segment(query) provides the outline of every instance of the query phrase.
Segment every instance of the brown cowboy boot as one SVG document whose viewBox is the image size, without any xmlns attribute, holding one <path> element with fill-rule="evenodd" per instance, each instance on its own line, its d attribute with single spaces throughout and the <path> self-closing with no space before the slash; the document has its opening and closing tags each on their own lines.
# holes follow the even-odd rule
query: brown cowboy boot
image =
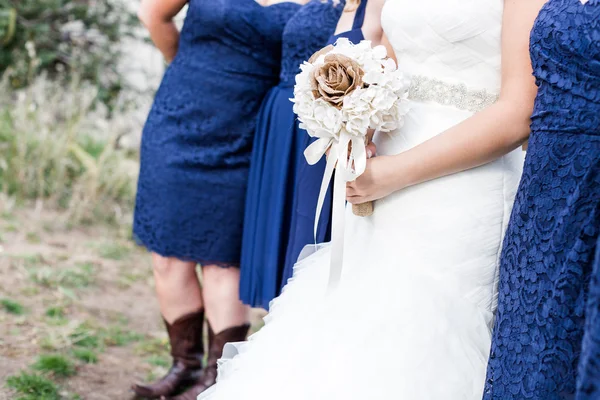
<svg viewBox="0 0 600 400">
<path fill-rule="evenodd" d="M 246 324 L 240 326 L 229 328 L 215 335 L 209 324 L 209 345 L 207 365 L 204 370 L 201 377 L 197 381 L 195 385 L 182 394 L 171 399 L 173 400 L 196 400 L 198 395 L 206 390 L 215 384 L 217 376 L 217 361 L 222 357 L 223 349 L 226 343 L 233 343 L 245 340 L 250 326 Z"/>
<path fill-rule="evenodd" d="M 145 398 L 153 399 L 172 395 L 186 386 L 195 383 L 201 376 L 204 353 L 203 337 L 204 311 L 200 311 L 182 316 L 171 324 L 165 322 L 171 346 L 171 353 L 173 360 L 173 364 L 166 376 L 154 383 L 146 385 L 134 384 L 132 388 L 136 395 Z"/>
</svg>

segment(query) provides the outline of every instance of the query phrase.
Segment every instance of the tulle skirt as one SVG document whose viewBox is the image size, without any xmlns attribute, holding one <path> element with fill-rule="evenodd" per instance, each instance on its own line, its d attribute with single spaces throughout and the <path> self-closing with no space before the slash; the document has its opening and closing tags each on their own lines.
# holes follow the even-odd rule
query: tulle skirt
<svg viewBox="0 0 600 400">
<path fill-rule="evenodd" d="M 327 247 L 296 265 L 294 276 L 280 297 L 273 302 L 265 327 L 246 343 L 229 344 L 220 365 L 219 384 L 199 398 L 209 400 L 227 400 L 239 398 L 262 400 L 336 400 L 361 399 L 380 400 L 401 399 L 479 399 L 482 394 L 489 348 L 491 314 L 469 302 L 448 283 L 420 273 L 403 270 L 392 277 L 369 273 L 368 268 L 362 273 L 345 277 L 342 285 L 332 293 L 327 292 L 327 285 L 329 248 Z M 378 263 L 391 262 L 376 256 L 373 261 Z M 389 278 L 394 280 L 394 290 L 389 290 Z"/>
<path fill-rule="evenodd" d="M 279 297 L 272 303 L 265 327 L 246 342 L 228 345 L 221 363 L 218 384 L 198 398 L 202 400 L 392 400 L 480 400 L 483 394 L 493 315 L 497 302 L 498 262 L 501 245 L 523 165 L 523 153 L 519 150 L 487 165 L 404 189 L 376 202 L 374 215 L 358 218 L 347 208 L 342 279 L 335 291 L 327 288 L 331 247 L 325 245 L 295 265 L 294 275 Z M 396 136 L 376 135 L 379 155 L 398 154 L 461 121 L 470 114 L 440 106 L 414 103 L 403 128 Z"/>
</svg>

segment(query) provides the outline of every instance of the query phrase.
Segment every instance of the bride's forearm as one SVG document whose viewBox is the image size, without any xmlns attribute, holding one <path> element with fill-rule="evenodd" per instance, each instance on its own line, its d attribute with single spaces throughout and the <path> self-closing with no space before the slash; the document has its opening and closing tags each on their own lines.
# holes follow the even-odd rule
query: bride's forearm
<svg viewBox="0 0 600 400">
<path fill-rule="evenodd" d="M 409 150 L 395 156 L 376 157 L 367 161 L 367 167 L 364 173 L 353 182 L 347 185 L 347 198 L 353 205 L 382 198 L 397 190 L 413 185 L 476 167 L 494 160 L 516 148 L 526 140 L 529 134 L 529 125 L 537 89 L 533 75 L 530 54 L 530 34 L 533 24 L 546 0 L 521 1 L 517 0 L 505 0 L 503 13 L 500 98 L 498 102 L 429 140 Z M 427 118 L 436 118 L 435 112 Z"/>
<path fill-rule="evenodd" d="M 521 145 L 528 138 L 531 108 L 525 104 L 519 105 L 500 100 L 499 102 L 459 124 L 414 148 L 396 156 L 394 161 L 397 179 L 396 186 L 400 189 L 444 176 L 476 167 L 492 161 L 506 154 Z"/>
<path fill-rule="evenodd" d="M 395 157 L 397 182 L 395 184 L 398 189 L 482 165 L 491 161 L 511 151 L 525 141 L 529 134 L 529 124 L 537 89 L 532 73 L 531 59 L 529 52 L 529 37 L 534 22 L 545 0 L 533 0 L 525 2 L 514 0 L 505 0 L 504 5 L 502 39 L 502 76 L 500 101 L 445 132 L 414 148 Z"/>
</svg>

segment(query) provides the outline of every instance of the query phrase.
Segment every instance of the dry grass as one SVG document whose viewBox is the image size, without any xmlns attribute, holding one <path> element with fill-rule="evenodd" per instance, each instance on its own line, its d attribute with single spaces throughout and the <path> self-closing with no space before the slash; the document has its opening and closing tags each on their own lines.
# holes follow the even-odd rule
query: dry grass
<svg viewBox="0 0 600 400">
<path fill-rule="evenodd" d="M 165 373 L 170 365 L 169 347 L 155 297 L 149 255 L 135 246 L 114 227 L 99 224 L 94 226 L 69 226 L 60 212 L 19 209 L 0 217 L 0 270 L 2 274 L 0 292 L 5 300 L 0 307 L 0 400 L 23 400 L 118 400 L 131 399 L 130 385 L 134 382 L 153 379 Z M 34 241 L 25 240 L 32 232 L 39 238 Z M 256 329 L 261 325 L 257 312 L 254 319 Z M 124 275 L 128 284 L 123 284 Z"/>
<path fill-rule="evenodd" d="M 73 83 L 71 87 L 65 88 L 41 77 L 34 84 L 20 92 L 11 92 L 4 86 L 0 85 L 0 165 L 0 191 L 4 196 L 3 206 L 9 210 L 16 204 L 35 200 L 38 207 L 63 208 L 72 222 L 89 222 L 101 220 L 116 221 L 127 220 L 132 207 L 137 170 L 137 155 L 127 150 L 119 148 L 118 139 L 129 130 L 136 130 L 140 127 L 127 123 L 127 115 L 114 115 L 109 118 L 105 109 L 96 100 L 97 94 L 94 88 Z"/>
<path fill-rule="evenodd" d="M 124 116 L 108 116 L 103 108 L 95 104 L 96 93 L 92 88 L 76 85 L 65 88 L 41 78 L 29 88 L 17 93 L 9 93 L 0 83 L 0 270 L 3 276 L 0 285 L 0 400 L 115 400 L 132 398 L 129 389 L 132 382 L 152 379 L 165 373 L 169 366 L 168 344 L 155 299 L 150 262 L 147 252 L 134 246 L 130 239 L 130 225 L 138 166 L 136 152 L 119 147 L 119 138 L 132 129 L 139 129 Z"/>
</svg>

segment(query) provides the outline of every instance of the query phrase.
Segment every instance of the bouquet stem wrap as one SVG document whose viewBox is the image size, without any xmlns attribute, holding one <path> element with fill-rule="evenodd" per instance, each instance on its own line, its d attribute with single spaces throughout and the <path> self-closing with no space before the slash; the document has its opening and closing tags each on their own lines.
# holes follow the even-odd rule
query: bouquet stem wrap
<svg viewBox="0 0 600 400">
<path fill-rule="evenodd" d="M 364 217 L 372 215 L 374 211 L 374 202 L 372 201 L 367 201 L 369 202 L 358 204 L 353 204 L 352 208 L 354 215 Z"/>
</svg>

